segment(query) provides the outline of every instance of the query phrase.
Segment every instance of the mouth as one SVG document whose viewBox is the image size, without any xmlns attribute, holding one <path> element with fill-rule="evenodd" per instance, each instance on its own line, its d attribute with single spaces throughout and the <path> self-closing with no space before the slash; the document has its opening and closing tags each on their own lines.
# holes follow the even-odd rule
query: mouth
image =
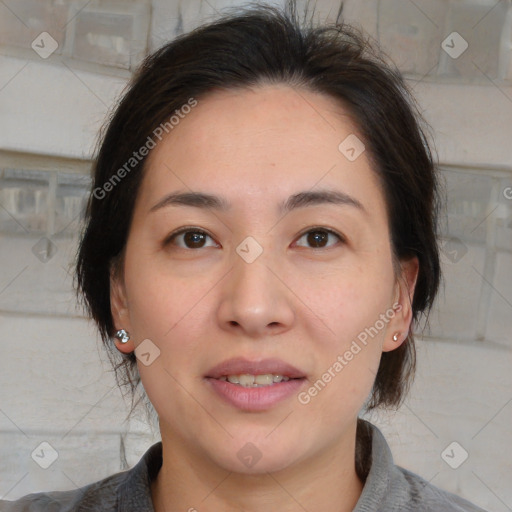
<svg viewBox="0 0 512 512">
<path fill-rule="evenodd" d="M 222 362 L 209 370 L 205 377 L 208 378 L 226 380 L 234 384 L 250 387 L 270 385 L 293 379 L 304 379 L 306 376 L 305 372 L 279 359 L 267 359 L 256 361 L 243 358 L 234 358 Z"/>
<path fill-rule="evenodd" d="M 222 380 L 244 387 L 263 387 L 282 382 L 287 382 L 291 378 L 283 375 L 266 373 L 268 374 L 260 374 L 256 375 L 250 374 L 240 374 L 221 376 L 218 380 Z"/>
<path fill-rule="evenodd" d="M 252 361 L 241 358 L 236 358 L 221 363 L 210 370 L 205 376 L 215 394 L 226 402 L 239 409 L 247 411 L 259 411 L 266 410 L 294 394 L 301 388 L 306 380 L 306 376 L 304 372 L 278 359 L 269 359 L 258 361 Z"/>
</svg>

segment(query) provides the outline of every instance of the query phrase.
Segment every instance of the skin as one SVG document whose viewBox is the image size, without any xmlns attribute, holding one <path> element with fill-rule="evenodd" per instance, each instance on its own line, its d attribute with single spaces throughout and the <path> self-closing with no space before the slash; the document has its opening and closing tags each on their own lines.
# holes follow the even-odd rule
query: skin
<svg viewBox="0 0 512 512">
<path fill-rule="evenodd" d="M 384 196 L 365 151 L 352 163 L 337 149 L 341 141 L 357 131 L 352 120 L 334 98 L 282 85 L 264 85 L 257 88 L 216 92 L 204 98 L 151 153 L 136 204 L 121 271 L 111 276 L 111 302 L 115 327 L 128 330 L 132 340 L 118 349 L 127 353 L 148 338 L 161 352 L 149 367 L 137 362 L 144 387 L 159 416 L 163 447 L 163 466 L 151 488 L 156 511 L 269 511 L 322 510 L 328 512 L 352 511 L 364 486 L 354 471 L 356 419 L 372 387 L 382 352 L 395 349 L 404 341 L 411 323 L 411 302 L 418 269 L 417 259 L 401 262 L 401 275 L 395 276 Z M 308 390 L 349 347 L 359 333 L 370 327 L 396 303 L 400 305 L 383 329 L 305 406 L 294 395 L 261 412 L 240 411 L 217 396 L 203 378 L 211 367 L 227 359 L 240 356 L 250 359 L 279 358 L 302 370 L 307 377 L 300 391 Z M 321 189 L 345 192 L 363 206 L 319 204 L 279 214 L 277 205 L 295 193 Z M 232 205 L 227 212 L 174 204 L 150 211 L 167 193 L 199 191 L 222 196 Z M 183 234 L 165 243 L 172 231 L 190 225 L 211 235 L 187 249 Z M 253 237 L 264 251 L 253 263 L 246 263 L 235 250 L 247 236 Z M 247 468 L 236 455 L 248 441 L 254 444 L 262 455 L 256 465 Z M 316 248 L 306 230 L 321 227 L 338 232 L 344 239 L 331 235 Z"/>
</svg>

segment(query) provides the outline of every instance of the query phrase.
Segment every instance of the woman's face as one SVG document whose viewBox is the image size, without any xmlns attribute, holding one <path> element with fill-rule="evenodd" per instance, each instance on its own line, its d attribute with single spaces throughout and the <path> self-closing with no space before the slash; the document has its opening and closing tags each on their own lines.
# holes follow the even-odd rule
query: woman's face
<svg viewBox="0 0 512 512">
<path fill-rule="evenodd" d="M 133 339 L 121 350 L 137 349 L 138 365 L 144 388 L 159 415 L 163 441 L 231 472 L 270 472 L 345 451 L 352 445 L 357 415 L 371 390 L 383 351 L 397 348 L 406 336 L 410 321 L 409 294 L 413 289 L 417 268 L 413 261 L 403 268 L 410 287 L 395 279 L 384 197 L 377 178 L 362 147 L 351 119 L 332 98 L 282 85 L 218 92 L 198 101 L 197 105 L 151 152 L 136 204 L 120 277 L 112 280 L 111 293 L 115 327 L 127 329 Z M 195 199 L 192 194 L 204 194 L 217 199 Z M 397 343 L 391 339 L 395 332 L 402 332 Z M 257 387 L 243 387 L 252 381 L 255 375 Z"/>
</svg>

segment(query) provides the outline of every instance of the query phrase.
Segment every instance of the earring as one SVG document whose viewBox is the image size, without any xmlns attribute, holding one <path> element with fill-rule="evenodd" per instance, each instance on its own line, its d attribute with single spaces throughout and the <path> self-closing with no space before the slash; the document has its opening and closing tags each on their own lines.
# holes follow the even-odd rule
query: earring
<svg viewBox="0 0 512 512">
<path fill-rule="evenodd" d="M 129 333 L 123 329 L 121 329 L 116 332 L 115 337 L 116 338 L 123 344 L 127 343 L 130 339 Z"/>
<path fill-rule="evenodd" d="M 398 332 L 392 335 L 394 336 L 392 338 L 394 342 L 398 342 L 399 341 L 399 337 L 400 333 Z"/>
</svg>

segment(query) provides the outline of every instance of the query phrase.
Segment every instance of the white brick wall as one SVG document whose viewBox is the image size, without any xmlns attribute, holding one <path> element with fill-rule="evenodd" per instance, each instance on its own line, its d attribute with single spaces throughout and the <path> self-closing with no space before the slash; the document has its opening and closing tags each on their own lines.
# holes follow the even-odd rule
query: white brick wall
<svg viewBox="0 0 512 512">
<path fill-rule="evenodd" d="M 455 263 L 443 254 L 446 284 L 433 315 L 430 336 L 418 343 L 419 374 L 405 406 L 397 413 L 375 413 L 370 417 L 381 426 L 390 443 L 397 462 L 431 480 L 436 485 L 459 494 L 492 511 L 512 510 L 512 492 L 509 484 L 512 473 L 512 371 L 512 314 L 511 200 L 497 199 L 482 184 L 452 179 L 456 190 L 464 190 L 462 196 L 452 193 L 451 215 L 462 210 L 463 227 L 453 234 L 464 242 L 468 252 Z M 44 264 L 31 250 L 42 235 L 14 235 L 0 232 L 0 495 L 12 500 L 33 491 L 72 488 L 106 476 L 136 462 L 145 449 L 159 436 L 137 419 L 124 423 L 127 408 L 117 388 L 93 326 L 75 308 L 68 271 L 77 239 L 63 236 L 52 238 L 58 249 L 54 257 Z M 4 150 L 88 158 L 104 116 L 125 83 L 121 79 L 78 70 L 81 81 L 69 71 L 42 61 L 26 61 L 0 55 L 0 164 Z M 501 187 L 511 184 L 512 89 L 511 85 L 439 83 L 426 80 L 411 83 L 434 131 L 441 161 L 458 173 L 465 166 L 481 167 L 477 175 L 483 180 L 501 175 Z M 176 6 L 168 1 L 155 0 L 151 42 L 154 48 L 167 34 L 173 35 L 178 20 Z M 347 2 L 347 12 L 371 30 L 376 23 L 376 2 Z M 45 471 L 30 458 L 32 451 L 44 440 L 56 449 L 60 458 Z M 468 460 L 457 469 L 450 468 L 439 455 L 454 440 L 470 453 Z M 494 232 L 489 220 L 495 221 L 498 247 L 493 273 L 485 270 L 490 232 Z M 185 29 L 196 23 L 193 17 L 193 1 L 183 11 Z M 484 342 L 475 339 L 483 322 Z M 480 272 L 492 284 L 487 290 Z"/>
</svg>

